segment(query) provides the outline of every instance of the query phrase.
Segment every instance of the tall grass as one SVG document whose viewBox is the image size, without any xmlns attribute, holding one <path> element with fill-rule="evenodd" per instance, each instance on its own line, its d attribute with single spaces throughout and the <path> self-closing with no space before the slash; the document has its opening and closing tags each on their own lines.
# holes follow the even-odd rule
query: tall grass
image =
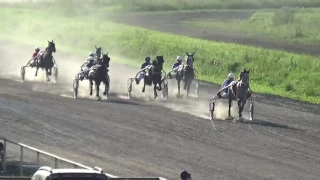
<svg viewBox="0 0 320 180">
<path fill-rule="evenodd" d="M 247 19 L 213 19 L 186 21 L 180 22 L 189 25 L 206 28 L 209 28 L 222 31 L 227 31 L 240 32 L 254 36 L 267 38 L 283 42 L 298 43 L 308 45 L 320 45 L 320 9 L 308 9 L 294 8 L 285 7 L 272 11 L 268 11 L 260 10 L 253 14 L 251 18 Z"/>
<path fill-rule="evenodd" d="M 104 50 L 130 59 L 138 66 L 143 62 L 143 56 L 150 55 L 163 54 L 165 58 L 165 68 L 168 69 L 174 61 L 174 58 L 178 55 L 184 56 L 186 51 L 196 52 L 195 61 L 195 65 L 199 73 L 199 78 L 205 80 L 217 83 L 221 83 L 227 74 L 231 71 L 238 73 L 244 68 L 250 68 L 252 73 L 251 78 L 252 89 L 256 92 L 266 93 L 280 95 L 316 103 L 320 103 L 320 93 L 319 89 L 320 79 L 320 59 L 313 57 L 277 51 L 225 43 L 219 43 L 168 34 L 130 26 L 103 21 L 99 20 L 99 15 L 94 16 L 88 15 L 85 17 L 74 17 L 54 14 L 53 10 L 31 10 L 20 8 L 1 8 L 0 13 L 0 37 L 33 43 L 36 45 L 46 45 L 47 40 L 55 39 L 58 51 L 80 52 L 84 55 L 93 50 L 94 45 L 102 45 Z M 30 47 L 31 52 L 34 48 Z"/>
</svg>

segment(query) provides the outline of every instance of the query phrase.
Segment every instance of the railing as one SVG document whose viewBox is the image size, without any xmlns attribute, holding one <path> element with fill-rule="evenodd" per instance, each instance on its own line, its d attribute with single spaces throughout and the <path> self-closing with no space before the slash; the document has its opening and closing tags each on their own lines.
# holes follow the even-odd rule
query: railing
<svg viewBox="0 0 320 180">
<path fill-rule="evenodd" d="M 7 150 L 7 143 L 9 143 L 20 146 L 20 165 L 19 163 L 20 175 L 22 177 L 1 177 L 0 175 L 0 180 L 6 179 L 17 180 L 23 180 L 32 179 L 29 177 L 23 177 L 23 165 L 24 153 L 24 149 L 28 149 L 33 151 L 36 152 L 37 158 L 37 168 L 41 167 L 40 166 L 40 154 L 41 154 L 54 158 L 54 168 L 58 168 L 58 160 L 66 163 L 71 164 L 76 168 L 80 167 L 81 168 L 88 169 L 92 170 L 93 168 L 84 165 L 64 158 L 58 156 L 38 149 L 27 145 L 22 143 L 18 143 L 7 139 L 2 137 L 0 137 L 3 141 L 3 154 L 2 167 L 4 172 L 6 172 L 6 162 L 7 156 L 6 158 Z M 119 177 L 109 174 L 105 173 L 109 178 L 111 180 L 139 180 L 167 180 L 163 178 L 162 177 L 152 178 L 129 178 Z"/>
<path fill-rule="evenodd" d="M 74 165 L 75 168 L 80 167 L 86 169 L 92 169 L 91 167 L 87 166 L 81 164 L 58 156 L 35 148 L 24 144 L 23 143 L 19 143 L 3 138 L 0 137 L 3 141 L 3 154 L 2 167 L 4 172 L 6 172 L 6 163 L 7 157 L 6 159 L 7 149 L 7 143 L 9 143 L 20 146 L 20 166 L 19 164 L 20 172 L 20 176 L 23 176 L 23 165 L 24 153 L 24 149 L 28 149 L 36 152 L 37 158 L 37 168 L 39 168 L 40 164 L 40 154 L 41 154 L 54 158 L 54 168 L 57 168 L 58 166 L 58 160 Z"/>
</svg>

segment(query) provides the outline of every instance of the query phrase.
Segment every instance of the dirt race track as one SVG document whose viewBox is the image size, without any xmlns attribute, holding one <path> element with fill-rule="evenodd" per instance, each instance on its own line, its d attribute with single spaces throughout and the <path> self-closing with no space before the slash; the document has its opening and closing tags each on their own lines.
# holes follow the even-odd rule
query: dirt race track
<svg viewBox="0 0 320 180">
<path fill-rule="evenodd" d="M 177 179 L 181 171 L 185 169 L 191 172 L 194 179 L 299 179 L 317 179 L 320 175 L 320 117 L 319 106 L 298 103 L 280 98 L 259 96 L 255 97 L 255 121 L 246 123 L 235 123 L 223 121 L 211 121 L 207 119 L 208 99 L 218 88 L 214 88 L 209 91 L 205 88 L 201 88 L 199 100 L 176 99 L 173 91 L 168 92 L 171 97 L 167 102 L 162 100 L 134 99 L 125 99 L 127 78 L 134 76 L 137 70 L 112 63 L 110 68 L 111 86 L 111 94 L 108 100 L 98 101 L 88 97 L 88 81 L 80 84 L 80 99 L 72 99 L 72 81 L 75 74 L 84 60 L 83 58 L 61 53 L 57 42 L 57 52 L 54 56 L 59 64 L 59 80 L 57 84 L 41 82 L 44 77 L 32 78 L 35 69 L 27 70 L 27 79 L 25 83 L 20 82 L 20 68 L 27 60 L 33 48 L 10 43 L 2 40 L 0 48 L 1 62 L 7 66 L 1 66 L 0 79 L 0 135 L 71 159 L 87 165 L 103 167 L 108 173 L 120 176 L 160 176 L 170 179 Z M 222 117 L 225 113 L 226 109 L 219 108 L 218 115 Z M 141 97 L 141 87 L 133 92 Z M 113 63 L 117 59 L 111 55 Z M 150 94 L 144 94 L 143 97 L 150 97 Z M 39 75 L 45 73 L 40 71 Z M 151 92 L 151 88 L 146 89 Z"/>
<path fill-rule="evenodd" d="M 131 14 L 119 16 L 110 16 L 115 22 L 119 22 L 135 26 L 138 26 L 151 29 L 192 37 L 204 39 L 224 42 L 235 43 L 266 48 L 270 49 L 281 50 L 298 53 L 304 53 L 312 55 L 319 56 L 320 54 L 320 46 L 316 45 L 312 46 L 295 44 L 291 44 L 269 40 L 263 37 L 255 38 L 257 37 L 251 37 L 243 33 L 234 31 L 231 28 L 229 32 L 223 31 L 219 31 L 215 29 L 204 29 L 203 28 L 187 26 L 179 23 L 182 21 L 189 21 L 203 19 L 201 20 L 214 19 L 247 19 L 251 17 L 254 11 L 231 11 L 227 12 L 223 11 L 218 11 L 214 12 L 199 12 L 177 13 L 165 13 Z M 207 31 L 203 34 L 204 30 Z"/>
</svg>

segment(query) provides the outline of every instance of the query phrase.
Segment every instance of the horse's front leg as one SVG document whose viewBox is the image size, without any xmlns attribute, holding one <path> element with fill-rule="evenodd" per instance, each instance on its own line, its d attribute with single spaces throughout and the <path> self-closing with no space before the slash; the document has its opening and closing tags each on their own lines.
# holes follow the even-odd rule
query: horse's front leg
<svg viewBox="0 0 320 180">
<path fill-rule="evenodd" d="M 144 83 L 142 91 L 143 94 L 145 92 L 146 80 L 147 79 L 144 79 Z"/>
<path fill-rule="evenodd" d="M 178 94 L 180 97 L 180 87 L 181 79 L 178 79 L 177 77 L 177 82 L 178 90 Z"/>
<path fill-rule="evenodd" d="M 158 83 L 159 86 L 158 91 L 162 91 L 162 81 L 160 76 Z"/>
<path fill-rule="evenodd" d="M 186 80 L 187 88 L 187 98 L 189 95 L 191 82 L 190 80 Z"/>
<path fill-rule="evenodd" d="M 157 84 L 155 82 L 154 86 L 153 90 L 154 88 L 154 98 L 157 98 L 158 94 L 157 93 Z"/>
<path fill-rule="evenodd" d="M 243 118 L 242 117 L 242 113 L 244 108 L 244 106 L 246 102 L 244 101 L 240 98 L 237 100 L 238 106 L 238 111 L 239 119 Z"/>
<path fill-rule="evenodd" d="M 38 72 L 39 68 L 39 65 L 36 61 L 36 66 L 35 77 L 37 77 Z"/>
<path fill-rule="evenodd" d="M 89 80 L 89 86 L 90 92 L 90 96 L 92 96 L 93 92 L 93 82 L 90 78 Z"/>
<path fill-rule="evenodd" d="M 95 83 L 96 93 L 96 97 L 99 98 L 99 89 L 101 81 L 96 81 Z"/>
<path fill-rule="evenodd" d="M 49 76 L 48 68 L 45 68 L 46 74 L 46 79 L 48 83 L 50 81 Z"/>
<path fill-rule="evenodd" d="M 234 118 L 231 116 L 232 99 L 232 97 L 231 93 L 229 93 L 229 97 L 228 101 L 229 105 L 228 110 L 228 115 L 227 120 L 230 120 Z"/>
<path fill-rule="evenodd" d="M 106 96 L 108 91 L 109 91 L 109 80 L 107 79 L 104 83 L 105 87 L 105 91 L 103 93 L 104 96 Z"/>
</svg>

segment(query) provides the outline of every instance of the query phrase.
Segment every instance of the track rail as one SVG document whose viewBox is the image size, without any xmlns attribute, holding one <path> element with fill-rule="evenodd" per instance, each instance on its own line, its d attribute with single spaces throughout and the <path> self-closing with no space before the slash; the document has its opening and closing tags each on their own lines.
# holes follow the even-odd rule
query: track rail
<svg viewBox="0 0 320 180">
<path fill-rule="evenodd" d="M 74 165 L 75 168 L 80 168 L 93 170 L 94 168 L 75 162 L 65 158 L 60 157 L 54 154 L 49 153 L 25 144 L 13 141 L 3 137 L 0 137 L 1 140 L 3 140 L 3 158 L 2 163 L 3 171 L 6 172 L 6 158 L 7 160 L 6 154 L 7 148 L 7 143 L 10 143 L 15 145 L 20 146 L 20 167 L 19 165 L 20 171 L 20 177 L 8 177 L 0 176 L 0 180 L 8 179 L 13 180 L 21 180 L 32 179 L 29 177 L 23 177 L 23 162 L 24 152 L 23 154 L 24 149 L 28 149 L 33 151 L 36 152 L 37 156 L 37 168 L 41 167 L 40 166 L 40 155 L 45 155 L 53 158 L 55 163 L 54 168 L 58 168 L 58 160 L 69 164 Z M 110 178 L 108 179 L 127 180 L 167 180 L 163 178 L 162 177 L 150 178 L 130 178 L 118 177 L 114 175 L 106 173 L 105 174 Z"/>
</svg>

